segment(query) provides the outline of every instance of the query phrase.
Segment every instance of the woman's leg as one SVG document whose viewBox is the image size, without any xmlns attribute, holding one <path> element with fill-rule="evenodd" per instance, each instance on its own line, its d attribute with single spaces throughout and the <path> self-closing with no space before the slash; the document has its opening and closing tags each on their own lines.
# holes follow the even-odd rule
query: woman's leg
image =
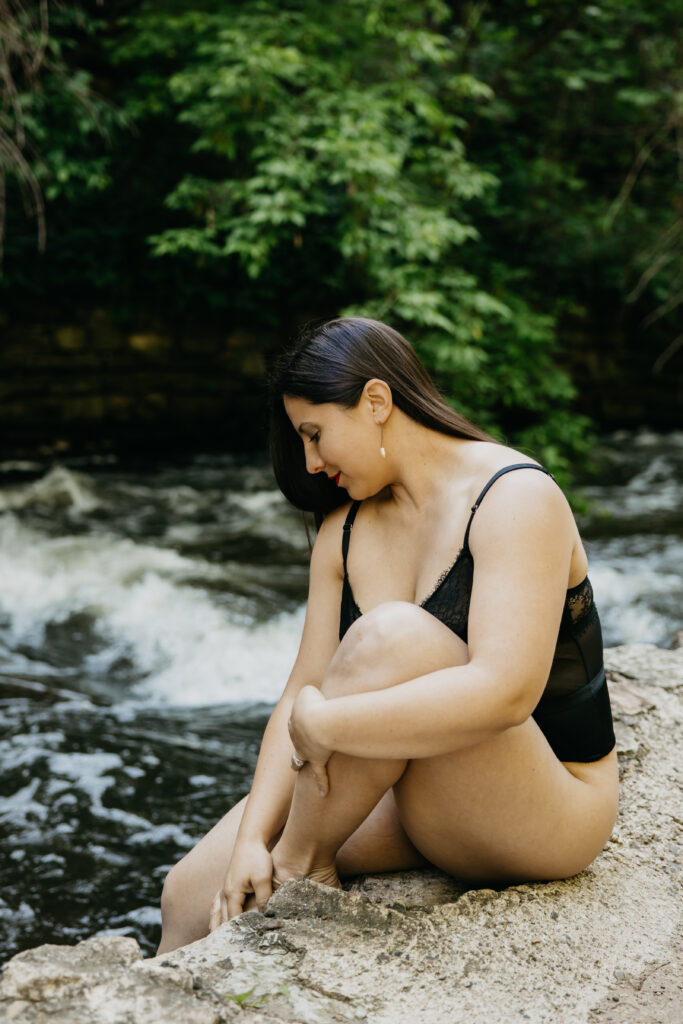
<svg viewBox="0 0 683 1024">
<path fill-rule="evenodd" d="M 228 812 L 171 870 L 166 878 L 161 896 L 162 936 L 158 953 L 167 952 L 206 936 L 209 930 L 210 907 L 215 896 L 223 884 L 246 803 L 246 796 Z"/>
<path fill-rule="evenodd" d="M 211 903 L 223 883 L 246 802 L 246 796 L 222 818 L 171 870 L 166 878 L 161 899 L 162 919 L 162 937 L 158 952 L 165 953 L 208 935 Z M 400 823 L 393 792 L 389 791 L 342 848 L 337 859 L 338 869 L 343 876 L 365 872 L 406 870 L 427 864 L 408 839 Z M 248 899 L 244 909 L 255 909 L 255 901 Z"/>
<path fill-rule="evenodd" d="M 329 871 L 329 852 L 339 840 L 339 830 L 330 812 L 336 794 L 344 797 L 345 830 L 353 829 L 336 856 L 337 867 L 342 876 L 370 871 L 409 869 L 431 862 L 463 878 L 561 877 L 582 869 L 601 849 L 609 835 L 616 810 L 616 757 L 613 753 L 597 763 L 562 766 L 532 720 L 493 739 L 453 754 L 411 761 L 395 785 L 381 797 L 381 788 L 397 769 L 394 761 L 383 778 L 379 769 L 372 774 L 370 791 L 364 780 L 364 769 L 372 762 L 362 758 L 354 786 L 360 787 L 359 808 L 353 808 L 354 791 L 347 774 L 325 799 L 302 788 L 295 821 L 291 813 L 287 825 L 287 874 L 304 875 L 308 864 Z M 324 683 L 328 697 L 384 687 L 466 659 L 466 648 L 449 630 L 422 609 L 406 604 L 386 604 L 356 622 L 339 647 Z M 224 880 L 245 801 L 239 803 L 169 872 L 162 900 L 165 951 L 207 935 L 211 901 Z M 318 815 L 316 837 L 305 823 L 309 812 Z M 361 812 L 371 800 L 374 788 L 377 804 L 363 821 Z M 297 791 L 305 779 L 305 769 L 297 779 Z M 335 754 L 330 760 L 331 772 L 335 761 L 344 756 Z M 357 817 L 361 821 L 354 831 L 351 824 Z"/>
<path fill-rule="evenodd" d="M 479 880 L 564 877 L 583 869 L 605 845 L 615 819 L 617 796 L 615 753 L 594 764 L 564 765 L 558 761 L 532 718 L 521 725 L 466 749 L 433 758 L 416 759 L 409 762 L 375 761 L 333 754 L 329 763 L 331 793 L 321 799 L 307 769 L 300 772 L 288 821 L 273 854 L 277 879 L 306 875 L 334 882 L 334 853 L 368 815 L 368 807 L 376 804 L 388 786 L 393 786 L 399 817 L 408 840 L 432 863 L 457 876 Z M 337 652 L 323 683 L 323 691 L 330 697 L 391 686 L 444 666 L 465 663 L 468 651 L 459 639 L 425 611 L 409 604 L 389 603 L 373 610 L 355 623 Z"/>
<path fill-rule="evenodd" d="M 342 874 L 352 874 L 364 871 L 391 871 L 421 866 L 427 863 L 405 834 L 399 820 L 391 785 L 403 769 L 403 762 L 376 763 L 347 758 L 348 764 L 329 798 L 315 800 L 317 819 L 306 821 L 305 805 L 317 798 L 317 790 L 309 797 L 307 793 L 307 769 L 302 770 L 297 779 L 299 806 L 296 814 L 297 824 L 289 833 L 310 845 L 320 837 L 325 837 L 324 875 L 335 884 L 334 855 L 341 845 L 336 862 Z M 223 883 L 246 803 L 246 797 L 219 820 L 203 839 L 170 870 L 162 894 L 162 940 L 159 950 L 165 952 L 201 938 L 208 933 L 211 902 Z M 331 696 L 338 692 L 352 692 L 354 686 L 375 689 L 397 682 L 382 666 L 382 657 L 377 656 L 380 616 L 372 613 L 354 625 L 338 648 L 325 681 L 326 692 Z M 445 663 L 425 648 L 422 655 L 425 672 L 442 667 Z M 446 631 L 446 637 L 453 640 L 450 657 L 463 657 L 467 649 L 457 637 Z M 343 767 L 341 755 L 335 755 L 330 769 L 336 776 L 338 768 Z M 364 815 L 355 802 L 356 794 L 365 799 Z M 356 668 L 359 661 L 367 666 L 359 681 Z M 369 769 L 370 764 L 376 764 L 376 773 L 371 780 Z M 357 776 L 353 785 L 349 785 L 349 770 Z M 301 867 L 295 866 L 295 874 L 305 873 Z M 360 824 L 354 831 L 353 820 Z M 435 619 L 423 612 L 435 624 Z"/>
<path fill-rule="evenodd" d="M 330 766 L 336 777 L 340 767 L 344 776 L 334 788 L 334 796 L 317 802 L 317 816 L 307 820 L 300 812 L 309 801 L 307 768 L 297 778 L 298 803 L 297 824 L 292 834 L 299 836 L 305 846 L 324 836 L 325 861 L 324 880 L 336 884 L 334 856 L 347 838 L 351 837 L 340 853 L 340 868 L 346 874 L 369 870 L 397 870 L 419 866 L 424 860 L 409 841 L 399 821 L 392 792 L 381 798 L 403 771 L 404 762 L 377 762 L 378 779 L 370 789 L 362 778 L 370 762 L 351 759 L 345 767 L 336 755 L 337 765 Z M 162 893 L 162 939 L 158 952 L 165 952 L 205 936 L 208 932 L 211 903 L 224 881 L 246 802 L 246 796 L 222 818 L 169 872 Z M 350 687 L 357 653 L 362 656 L 368 631 L 353 628 L 335 654 L 326 684 L 330 693 L 335 679 L 345 678 L 345 687 Z M 388 684 L 380 665 L 364 674 L 369 689 Z M 366 793 L 363 814 L 356 803 L 361 790 Z M 361 777 L 349 787 L 349 772 Z M 362 826 L 354 836 L 354 821 Z M 295 874 L 305 873 L 297 867 Z"/>
<path fill-rule="evenodd" d="M 281 837 L 273 850 L 275 877 L 280 881 L 303 875 L 326 884 L 339 885 L 336 867 L 337 854 L 407 769 L 407 760 L 375 760 L 334 753 L 327 764 L 331 790 L 326 797 L 320 797 L 311 769 L 306 765 L 298 775 L 289 816 Z M 320 689 L 328 698 L 390 687 L 419 675 L 451 665 L 464 664 L 468 659 L 467 646 L 425 611 L 407 603 L 392 602 L 383 605 L 356 621 L 346 635 L 331 662 Z M 413 656 L 406 664 L 401 636 L 402 622 L 407 626 L 413 642 Z M 387 798 L 382 811 L 398 823 L 394 802 Z M 391 842 L 385 856 L 389 861 L 394 851 Z M 418 863 L 422 860 L 416 850 L 410 859 Z M 405 851 L 407 844 L 394 834 Z M 434 632 L 432 623 L 441 628 Z"/>
</svg>

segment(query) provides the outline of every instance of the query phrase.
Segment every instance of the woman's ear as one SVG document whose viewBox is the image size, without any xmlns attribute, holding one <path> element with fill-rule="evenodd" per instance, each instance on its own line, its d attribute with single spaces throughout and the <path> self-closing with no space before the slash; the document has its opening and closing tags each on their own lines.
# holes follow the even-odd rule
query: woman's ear
<svg viewBox="0 0 683 1024">
<path fill-rule="evenodd" d="M 366 383 L 363 392 L 363 400 L 368 403 L 370 411 L 374 421 L 379 425 L 385 423 L 391 413 L 393 406 L 393 399 L 391 389 L 385 381 L 377 378 L 373 378 Z"/>
</svg>

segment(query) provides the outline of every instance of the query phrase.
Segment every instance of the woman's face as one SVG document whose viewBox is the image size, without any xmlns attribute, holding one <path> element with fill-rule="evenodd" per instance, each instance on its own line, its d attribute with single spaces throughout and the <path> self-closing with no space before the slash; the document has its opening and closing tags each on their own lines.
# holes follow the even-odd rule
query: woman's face
<svg viewBox="0 0 683 1024">
<path fill-rule="evenodd" d="M 387 484 L 385 464 L 379 453 L 380 429 L 374 421 L 371 404 L 362 398 L 356 407 L 348 409 L 333 403 L 313 404 L 301 398 L 285 396 L 284 406 L 288 416 L 304 445 L 306 468 L 309 473 L 323 472 L 356 499 L 366 498 L 379 492 Z"/>
</svg>

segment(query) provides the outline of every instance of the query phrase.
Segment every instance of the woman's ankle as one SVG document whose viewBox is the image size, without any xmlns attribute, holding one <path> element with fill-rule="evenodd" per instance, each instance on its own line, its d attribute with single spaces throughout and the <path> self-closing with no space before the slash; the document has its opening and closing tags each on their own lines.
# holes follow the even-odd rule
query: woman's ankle
<svg viewBox="0 0 683 1024">
<path fill-rule="evenodd" d="M 283 851 L 278 851 L 279 844 L 272 850 L 274 880 L 280 884 L 288 880 L 305 878 L 336 888 L 341 888 L 334 859 L 323 859 L 319 857 L 287 854 Z"/>
</svg>

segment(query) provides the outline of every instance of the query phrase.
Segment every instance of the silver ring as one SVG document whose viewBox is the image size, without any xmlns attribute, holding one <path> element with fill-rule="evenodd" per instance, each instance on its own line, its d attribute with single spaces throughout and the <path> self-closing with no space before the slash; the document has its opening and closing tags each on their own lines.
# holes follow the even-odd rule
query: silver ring
<svg viewBox="0 0 683 1024">
<path fill-rule="evenodd" d="M 296 771 L 300 771 L 306 763 L 304 759 L 300 759 L 294 751 L 291 756 L 291 765 L 292 769 Z"/>
</svg>

